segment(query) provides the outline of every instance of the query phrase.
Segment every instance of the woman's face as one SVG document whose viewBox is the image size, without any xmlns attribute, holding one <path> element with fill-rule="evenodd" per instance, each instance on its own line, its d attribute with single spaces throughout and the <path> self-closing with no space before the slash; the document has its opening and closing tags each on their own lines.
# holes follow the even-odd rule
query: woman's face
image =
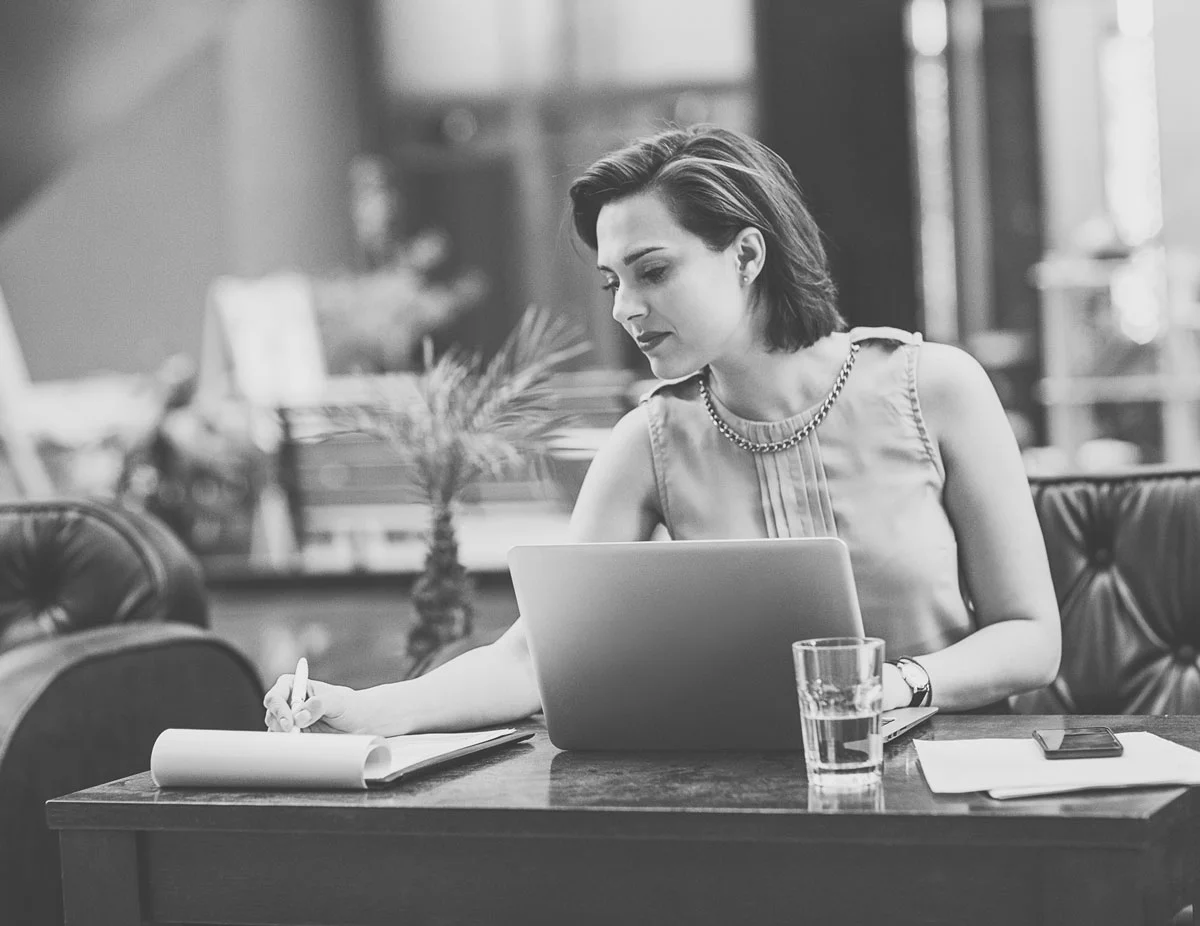
<svg viewBox="0 0 1200 926">
<path fill-rule="evenodd" d="M 760 340 L 749 304 L 750 288 L 742 283 L 736 242 L 724 251 L 712 251 L 702 239 L 679 226 L 658 194 L 642 193 L 611 202 L 602 207 L 597 220 L 597 261 L 605 280 L 604 288 L 613 293 L 613 316 L 648 357 L 653 374 L 665 380 L 685 376 L 711 363 L 751 351 Z"/>
</svg>

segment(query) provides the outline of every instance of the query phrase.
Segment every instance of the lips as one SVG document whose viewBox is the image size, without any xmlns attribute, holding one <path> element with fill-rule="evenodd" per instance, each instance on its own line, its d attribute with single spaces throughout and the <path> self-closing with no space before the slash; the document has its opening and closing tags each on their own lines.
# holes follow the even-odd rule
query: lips
<svg viewBox="0 0 1200 926">
<path fill-rule="evenodd" d="M 650 351 L 669 336 L 669 332 L 657 332 L 653 333 L 645 333 L 635 336 L 636 343 L 642 351 Z"/>
</svg>

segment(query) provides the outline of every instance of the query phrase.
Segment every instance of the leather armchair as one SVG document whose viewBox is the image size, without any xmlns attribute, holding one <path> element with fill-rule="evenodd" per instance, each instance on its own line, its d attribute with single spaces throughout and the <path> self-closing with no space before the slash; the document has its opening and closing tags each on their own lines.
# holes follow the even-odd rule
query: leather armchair
<svg viewBox="0 0 1200 926">
<path fill-rule="evenodd" d="M 261 729 L 263 688 L 254 667 L 239 651 L 207 629 L 207 597 L 198 564 L 176 537 L 152 517 L 104 503 L 58 499 L 44 502 L 0 503 L 0 921 L 11 926 L 57 924 L 62 918 L 58 845 L 45 823 L 45 800 L 149 768 L 150 750 L 159 732 L 170 726 Z"/>
<path fill-rule="evenodd" d="M 1033 478 L 1030 485 L 1046 544 L 1062 620 L 1063 652 L 1059 675 L 1051 686 L 1013 699 L 1015 709 L 1025 713 L 1107 713 L 1152 714 L 1200 713 L 1200 471 L 1144 467 L 1113 474 Z"/>
</svg>

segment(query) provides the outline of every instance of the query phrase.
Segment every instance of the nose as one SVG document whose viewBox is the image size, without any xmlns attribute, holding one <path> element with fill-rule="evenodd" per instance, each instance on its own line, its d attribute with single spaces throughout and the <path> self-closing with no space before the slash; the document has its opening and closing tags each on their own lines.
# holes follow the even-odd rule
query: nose
<svg viewBox="0 0 1200 926">
<path fill-rule="evenodd" d="M 612 316 L 616 322 L 624 326 L 630 319 L 637 318 L 645 315 L 647 311 L 644 304 L 623 288 L 618 288 L 614 294 Z"/>
</svg>

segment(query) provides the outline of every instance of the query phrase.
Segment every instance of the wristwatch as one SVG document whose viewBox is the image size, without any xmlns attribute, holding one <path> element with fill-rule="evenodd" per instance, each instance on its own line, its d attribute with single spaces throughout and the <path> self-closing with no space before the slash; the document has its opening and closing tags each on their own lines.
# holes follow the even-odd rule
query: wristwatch
<svg viewBox="0 0 1200 926">
<path fill-rule="evenodd" d="M 902 678 L 913 693 L 909 705 L 911 707 L 921 707 L 929 705 L 932 699 L 932 690 L 930 678 L 926 670 L 917 662 L 907 657 L 902 657 L 896 660 L 895 664 Z"/>
</svg>

